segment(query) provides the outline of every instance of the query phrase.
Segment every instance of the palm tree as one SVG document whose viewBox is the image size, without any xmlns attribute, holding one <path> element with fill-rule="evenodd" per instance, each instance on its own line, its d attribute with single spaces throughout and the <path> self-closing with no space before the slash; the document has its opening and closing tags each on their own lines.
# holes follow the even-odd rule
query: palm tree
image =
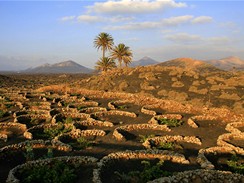
<svg viewBox="0 0 244 183">
<path fill-rule="evenodd" d="M 95 68 L 98 70 L 103 71 L 111 70 L 111 69 L 116 67 L 116 65 L 113 59 L 106 57 L 102 57 L 104 58 L 99 58 L 101 59 L 97 61 L 96 64 Z"/>
<path fill-rule="evenodd" d="M 94 47 L 98 49 L 98 50 L 101 49 L 103 53 L 103 56 L 101 57 L 105 58 L 105 51 L 110 50 L 111 50 L 114 43 L 113 40 L 112 36 L 110 34 L 103 32 L 101 33 L 97 36 L 96 37 L 94 41 Z"/>
<path fill-rule="evenodd" d="M 117 59 L 119 63 L 119 67 L 121 68 L 122 64 L 123 61 L 126 66 L 126 67 L 131 63 L 132 59 L 132 53 L 129 47 L 125 46 L 125 45 L 121 43 L 119 44 L 117 45 L 119 46 L 115 46 L 111 51 L 111 58 L 113 59 Z"/>
</svg>

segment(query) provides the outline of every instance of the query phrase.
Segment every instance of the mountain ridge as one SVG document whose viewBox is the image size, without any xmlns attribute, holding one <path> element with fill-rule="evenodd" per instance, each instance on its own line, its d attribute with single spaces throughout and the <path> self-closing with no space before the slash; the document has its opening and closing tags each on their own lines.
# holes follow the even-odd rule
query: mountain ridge
<svg viewBox="0 0 244 183">
<path fill-rule="evenodd" d="M 214 66 L 213 65 L 203 61 L 194 59 L 192 58 L 188 58 L 184 57 L 182 58 L 178 58 L 171 60 L 167 60 L 169 61 L 162 62 L 156 65 L 168 67 L 172 67 L 171 66 L 183 68 L 185 69 L 198 71 L 203 72 L 211 72 L 218 71 L 222 70 Z"/>
<path fill-rule="evenodd" d="M 145 66 L 149 65 L 158 64 L 159 62 L 147 56 L 145 56 L 140 59 L 136 61 L 133 61 L 130 66 L 133 67 L 141 66 Z"/>
<path fill-rule="evenodd" d="M 57 62 L 59 63 L 51 64 L 47 63 L 33 68 L 29 68 L 21 72 L 32 73 L 91 73 L 93 70 L 89 68 L 83 66 L 71 60 L 66 60 L 68 61 Z"/>
<path fill-rule="evenodd" d="M 213 65 L 218 68 L 224 70 L 234 70 L 232 69 L 240 70 L 244 70 L 244 60 L 241 60 L 239 57 L 235 56 L 230 56 L 228 57 L 222 58 L 220 59 L 212 60 L 208 60 L 204 61 L 206 62 Z"/>
</svg>

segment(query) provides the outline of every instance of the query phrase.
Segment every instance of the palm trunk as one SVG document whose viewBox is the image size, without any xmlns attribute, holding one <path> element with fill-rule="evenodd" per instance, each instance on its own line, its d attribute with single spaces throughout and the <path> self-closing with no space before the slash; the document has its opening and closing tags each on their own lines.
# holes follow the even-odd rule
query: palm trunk
<svg viewBox="0 0 244 183">
<path fill-rule="evenodd" d="M 119 61 L 119 68 L 122 68 L 122 60 L 121 59 L 117 60 Z"/>
<path fill-rule="evenodd" d="M 103 46 L 103 51 L 102 49 L 103 53 L 103 60 L 105 57 L 105 46 Z"/>
</svg>

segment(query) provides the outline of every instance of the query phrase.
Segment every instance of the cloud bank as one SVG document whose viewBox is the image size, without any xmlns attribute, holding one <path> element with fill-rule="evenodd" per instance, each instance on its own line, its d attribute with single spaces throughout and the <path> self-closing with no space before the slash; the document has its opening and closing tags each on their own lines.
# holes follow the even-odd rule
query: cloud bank
<svg viewBox="0 0 244 183">
<path fill-rule="evenodd" d="M 92 6 L 88 6 L 88 12 L 92 12 L 110 14 L 136 14 L 147 13 L 151 13 L 159 11 L 162 11 L 166 9 L 173 8 L 179 8 L 186 7 L 188 6 L 184 3 L 178 3 L 173 0 L 150 0 L 152 1 L 146 0 L 131 0 L 111 1 L 112 0 L 105 2 L 97 2 Z"/>
</svg>

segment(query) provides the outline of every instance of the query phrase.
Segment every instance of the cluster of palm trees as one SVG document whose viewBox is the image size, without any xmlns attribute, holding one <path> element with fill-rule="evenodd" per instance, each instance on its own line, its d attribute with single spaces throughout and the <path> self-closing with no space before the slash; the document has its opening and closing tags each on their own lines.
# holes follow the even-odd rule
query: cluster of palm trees
<svg viewBox="0 0 244 183">
<path fill-rule="evenodd" d="M 103 32 L 96 36 L 96 37 L 94 41 L 94 45 L 98 50 L 101 49 L 103 54 L 102 53 L 102 58 L 99 59 L 96 64 L 95 68 L 98 70 L 102 71 L 106 71 L 111 69 L 117 67 L 115 61 L 116 60 L 118 61 L 118 65 L 120 69 L 122 67 L 122 63 L 124 63 L 126 67 L 131 63 L 132 59 L 132 52 L 128 46 L 125 46 L 125 44 L 121 43 L 116 46 L 114 46 L 114 44 L 112 36 L 110 34 Z M 110 51 L 110 57 L 106 57 L 105 54 L 106 51 Z"/>
</svg>

